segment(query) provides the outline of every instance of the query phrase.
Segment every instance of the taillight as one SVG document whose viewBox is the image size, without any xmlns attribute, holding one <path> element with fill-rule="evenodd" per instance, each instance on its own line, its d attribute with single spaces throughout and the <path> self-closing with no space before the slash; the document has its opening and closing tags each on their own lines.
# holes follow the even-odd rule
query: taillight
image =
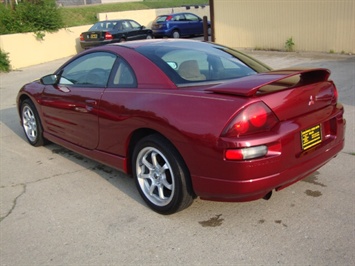
<svg viewBox="0 0 355 266">
<path fill-rule="evenodd" d="M 105 35 L 105 40 L 112 40 L 113 38 L 112 34 L 108 32 L 106 32 Z"/>
<path fill-rule="evenodd" d="M 235 148 L 227 149 L 225 150 L 225 154 L 224 156 L 226 160 L 236 161 L 245 160 L 249 160 L 254 159 L 261 158 L 265 156 L 277 156 L 281 154 L 282 148 L 280 141 L 275 143 L 269 143 L 265 145 L 261 145 L 257 146 L 241 148 Z"/>
<path fill-rule="evenodd" d="M 83 34 L 80 34 L 80 41 L 84 41 L 84 37 Z"/>
<path fill-rule="evenodd" d="M 335 86 L 334 84 L 333 86 L 333 90 L 332 88 L 333 95 L 332 104 L 336 104 L 338 100 L 338 92 L 336 87 Z"/>
<path fill-rule="evenodd" d="M 262 132 L 268 131 L 278 123 L 278 119 L 270 109 L 269 107 L 262 102 L 258 102 L 249 105 L 240 111 L 225 128 L 221 136 L 224 137 L 238 137 L 242 135 L 247 135 Z"/>
<path fill-rule="evenodd" d="M 239 149 L 227 149 L 225 152 L 225 158 L 228 160 L 242 160 L 253 159 L 262 157 L 266 155 L 268 151 L 268 149 L 266 145 L 262 145 L 260 146 L 250 147 Z"/>
</svg>

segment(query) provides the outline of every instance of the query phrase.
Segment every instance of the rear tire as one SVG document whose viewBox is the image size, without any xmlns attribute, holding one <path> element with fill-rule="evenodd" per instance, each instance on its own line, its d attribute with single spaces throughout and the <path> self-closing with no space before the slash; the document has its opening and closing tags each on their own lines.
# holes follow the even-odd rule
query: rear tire
<svg viewBox="0 0 355 266">
<path fill-rule="evenodd" d="M 46 141 L 43 136 L 43 130 L 39 116 L 37 111 L 32 101 L 28 99 L 27 99 L 22 102 L 21 107 L 21 116 L 22 126 L 24 130 L 27 139 L 30 144 L 36 147 L 44 145 Z"/>
<path fill-rule="evenodd" d="M 177 39 L 180 38 L 180 32 L 178 30 L 174 30 L 172 34 L 172 37 Z"/>
<path fill-rule="evenodd" d="M 194 197 L 190 180 L 189 172 L 178 152 L 169 141 L 158 135 L 150 135 L 140 140 L 134 149 L 132 161 L 132 168 L 133 176 L 135 180 L 136 186 L 142 198 L 151 209 L 161 214 L 171 214 L 183 210 L 192 204 Z"/>
</svg>

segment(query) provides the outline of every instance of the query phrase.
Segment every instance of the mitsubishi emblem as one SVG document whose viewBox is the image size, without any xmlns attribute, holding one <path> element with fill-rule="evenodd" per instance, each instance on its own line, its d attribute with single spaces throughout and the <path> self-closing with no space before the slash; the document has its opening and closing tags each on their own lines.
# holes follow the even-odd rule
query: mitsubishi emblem
<svg viewBox="0 0 355 266">
<path fill-rule="evenodd" d="M 313 97 L 311 94 L 308 105 L 310 106 L 314 104 L 315 103 L 313 99 Z"/>
</svg>

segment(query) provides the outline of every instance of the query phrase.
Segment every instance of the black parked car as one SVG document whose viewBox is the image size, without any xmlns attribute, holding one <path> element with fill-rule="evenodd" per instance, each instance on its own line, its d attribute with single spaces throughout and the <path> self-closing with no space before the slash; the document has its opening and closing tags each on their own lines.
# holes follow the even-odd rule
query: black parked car
<svg viewBox="0 0 355 266">
<path fill-rule="evenodd" d="M 153 33 L 151 29 L 148 29 L 141 25 L 137 22 L 133 20 L 127 19 L 120 20 L 111 20 L 101 21 L 96 23 L 86 32 L 81 33 L 80 38 L 80 43 L 82 48 L 85 49 L 110 43 L 123 42 L 132 40 L 149 39 L 153 38 Z"/>
</svg>

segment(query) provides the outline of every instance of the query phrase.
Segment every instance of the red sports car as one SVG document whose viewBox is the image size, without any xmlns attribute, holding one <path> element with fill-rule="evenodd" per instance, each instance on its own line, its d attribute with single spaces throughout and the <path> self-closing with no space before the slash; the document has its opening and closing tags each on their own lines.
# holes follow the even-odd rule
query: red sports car
<svg viewBox="0 0 355 266">
<path fill-rule="evenodd" d="M 159 213 L 170 214 L 188 207 L 197 196 L 203 199 L 223 201 L 247 201 L 270 197 L 273 190 L 279 190 L 311 174 L 338 154 L 344 146 L 345 121 L 343 117 L 344 108 L 337 100 L 337 89 L 329 78 L 330 72 L 326 69 L 290 69 L 274 70 L 244 54 L 230 48 L 212 43 L 187 40 L 145 40 L 102 46 L 80 53 L 59 68 L 55 73 L 25 85 L 18 93 L 17 104 L 24 132 L 30 144 L 38 146 L 50 141 L 125 172 L 133 176 L 140 194 L 150 208 Z"/>
</svg>

